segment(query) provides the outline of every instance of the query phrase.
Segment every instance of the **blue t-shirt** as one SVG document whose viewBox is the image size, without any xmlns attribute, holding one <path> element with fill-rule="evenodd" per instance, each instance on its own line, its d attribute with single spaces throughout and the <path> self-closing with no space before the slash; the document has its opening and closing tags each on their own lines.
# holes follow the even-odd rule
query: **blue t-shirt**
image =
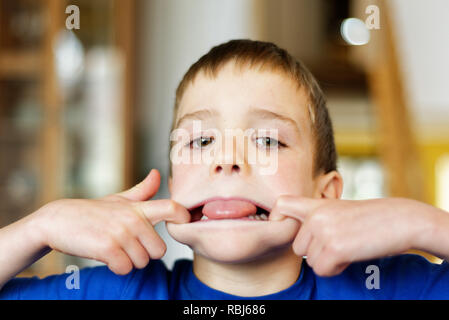
<svg viewBox="0 0 449 320">
<path fill-rule="evenodd" d="M 199 280 L 192 271 L 192 260 L 178 260 L 172 270 L 168 270 L 162 261 L 157 260 L 151 261 L 145 269 L 136 269 L 124 276 L 115 275 L 105 266 L 100 266 L 81 269 L 79 275 L 79 289 L 68 289 L 65 282 L 71 273 L 50 276 L 42 279 L 37 277 L 27 278 L 15 278 L 6 283 L 0 292 L 0 299 L 156 299 L 183 299 L 187 300 L 216 299 L 224 300 L 241 299 L 280 299 L 285 300 L 308 299 L 449 299 L 449 265 L 446 261 L 441 264 L 432 264 L 419 255 L 408 254 L 363 262 L 353 263 L 339 275 L 331 277 L 318 277 L 304 260 L 302 264 L 300 275 L 295 283 L 288 288 L 278 293 L 257 297 L 245 298 L 229 294 L 210 288 Z"/>
</svg>

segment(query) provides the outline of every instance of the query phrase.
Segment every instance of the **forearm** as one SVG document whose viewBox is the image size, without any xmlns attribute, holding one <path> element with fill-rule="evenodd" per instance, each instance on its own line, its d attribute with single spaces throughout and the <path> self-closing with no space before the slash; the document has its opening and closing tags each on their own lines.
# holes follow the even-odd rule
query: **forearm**
<svg viewBox="0 0 449 320">
<path fill-rule="evenodd" d="M 45 243 L 44 237 L 40 230 L 38 222 L 41 212 L 48 209 L 48 205 L 22 219 L 1 229 L 0 230 L 0 290 L 5 283 L 36 261 L 46 254 L 51 250 Z"/>
</svg>

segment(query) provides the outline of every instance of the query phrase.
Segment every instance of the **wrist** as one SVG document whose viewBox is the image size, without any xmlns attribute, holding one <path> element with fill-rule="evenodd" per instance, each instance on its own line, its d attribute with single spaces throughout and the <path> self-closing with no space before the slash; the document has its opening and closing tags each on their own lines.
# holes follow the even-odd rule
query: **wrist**
<svg viewBox="0 0 449 320">
<path fill-rule="evenodd" d="M 417 249 L 423 251 L 434 254 L 441 254 L 442 245 L 448 242 L 444 239 L 448 237 L 449 223 L 449 215 L 441 209 L 422 203 L 416 202 L 420 205 L 416 208 L 420 218 L 418 222 L 418 230 L 416 234 L 413 238 L 413 249 Z"/>
<path fill-rule="evenodd" d="M 58 206 L 59 200 L 46 204 L 33 213 L 28 216 L 25 224 L 26 234 L 29 235 L 29 240 L 33 243 L 39 248 L 44 248 L 49 246 L 48 235 L 48 227 L 51 222 L 51 217 L 56 211 Z"/>
</svg>

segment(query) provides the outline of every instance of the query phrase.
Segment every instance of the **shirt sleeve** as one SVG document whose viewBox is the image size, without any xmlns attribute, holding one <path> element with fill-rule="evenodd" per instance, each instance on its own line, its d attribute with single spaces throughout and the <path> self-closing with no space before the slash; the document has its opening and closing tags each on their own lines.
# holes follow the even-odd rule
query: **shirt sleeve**
<svg viewBox="0 0 449 320">
<path fill-rule="evenodd" d="M 48 276 L 42 279 L 36 276 L 28 278 L 14 278 L 5 284 L 0 293 L 0 299 L 17 300 L 52 300 L 105 299 L 103 298 L 119 299 L 129 277 L 123 276 L 118 276 L 113 273 L 105 266 L 92 267 L 81 269 L 78 274 L 74 272 Z"/>
<path fill-rule="evenodd" d="M 379 266 L 381 274 L 384 278 L 381 282 L 388 292 L 387 296 L 391 299 L 420 299 L 425 300 L 429 299 L 436 300 L 449 300 L 449 265 L 445 260 L 440 264 L 431 263 L 423 257 L 415 254 L 406 254 L 390 259 L 383 259 Z"/>
<path fill-rule="evenodd" d="M 0 291 L 0 300 L 106 300 L 129 299 L 168 299 L 167 286 L 168 271 L 160 260 L 153 260 L 143 269 L 133 269 L 128 275 L 116 275 L 105 266 L 90 267 L 79 270 L 79 276 L 77 280 L 74 273 L 66 273 L 50 276 L 43 278 L 36 277 L 26 278 L 14 278 L 5 284 Z"/>
<path fill-rule="evenodd" d="M 316 285 L 314 293 L 314 298 L 319 299 L 334 299 L 339 300 L 356 299 L 369 300 L 373 299 L 380 300 L 425 300 L 429 299 L 436 300 L 445 300 L 449 299 L 449 265 L 446 261 L 441 264 L 435 264 L 430 262 L 422 256 L 415 254 L 404 254 L 401 255 L 361 262 L 353 263 L 339 275 L 331 277 L 325 277 L 315 276 Z"/>
</svg>

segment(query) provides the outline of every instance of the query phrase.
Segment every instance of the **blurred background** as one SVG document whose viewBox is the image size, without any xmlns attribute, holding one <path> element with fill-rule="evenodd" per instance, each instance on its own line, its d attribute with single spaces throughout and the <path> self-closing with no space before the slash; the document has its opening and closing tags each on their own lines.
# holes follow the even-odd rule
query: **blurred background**
<svg viewBox="0 0 449 320">
<path fill-rule="evenodd" d="M 317 78 L 325 91 L 334 126 L 339 157 L 339 167 L 345 182 L 343 199 L 360 199 L 396 196 L 413 198 L 449 210 L 449 51 L 449 2 L 442 0 L 226 0 L 0 0 L 0 228 L 28 215 L 47 202 L 61 198 L 94 198 L 126 189 L 138 182 L 154 167 L 162 173 L 162 184 L 156 198 L 169 198 L 167 187 L 170 124 L 176 87 L 189 66 L 213 46 L 235 38 L 247 38 L 274 42 L 305 62 Z M 67 265 L 74 264 L 82 267 L 96 262 L 53 252 L 20 274 L 41 276 L 64 272 Z M 170 268 L 176 258 L 193 256 L 189 248 L 177 243 L 168 236 L 162 223 L 156 227 L 169 245 L 164 260 Z"/>
</svg>

